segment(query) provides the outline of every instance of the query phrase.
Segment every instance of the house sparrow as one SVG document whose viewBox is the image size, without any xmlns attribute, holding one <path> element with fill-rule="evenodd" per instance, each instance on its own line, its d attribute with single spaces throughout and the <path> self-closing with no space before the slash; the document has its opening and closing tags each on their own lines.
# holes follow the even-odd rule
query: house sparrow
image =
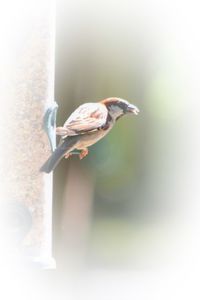
<svg viewBox="0 0 200 300">
<path fill-rule="evenodd" d="M 61 136 L 61 142 L 55 150 L 50 157 L 41 168 L 40 171 L 44 172 L 49 173 L 54 170 L 54 169 L 63 157 L 67 158 L 72 155 L 75 149 L 80 150 L 79 158 L 82 159 L 88 154 L 88 147 L 94 144 L 106 135 L 111 129 L 117 120 L 124 115 L 128 113 L 133 113 L 137 115 L 139 113 L 139 109 L 135 106 L 131 104 L 127 101 L 119 98 L 112 97 L 103 100 L 97 103 L 86 103 L 80 106 L 71 114 L 62 127 L 56 127 L 56 134 Z"/>
</svg>

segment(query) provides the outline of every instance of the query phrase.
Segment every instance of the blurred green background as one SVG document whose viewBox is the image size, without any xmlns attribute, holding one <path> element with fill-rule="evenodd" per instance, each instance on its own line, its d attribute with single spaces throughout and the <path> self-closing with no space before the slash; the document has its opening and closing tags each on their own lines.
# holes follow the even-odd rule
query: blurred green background
<svg viewBox="0 0 200 300">
<path fill-rule="evenodd" d="M 179 151 L 179 133 L 186 111 L 186 107 L 180 86 L 184 85 L 184 72 L 181 66 L 181 58 L 175 45 L 172 32 L 166 26 L 165 6 L 160 10 L 160 14 L 149 13 L 149 5 L 141 6 L 138 1 L 126 1 L 122 3 L 117 1 L 68 1 L 66 5 L 60 0 L 57 9 L 56 59 L 56 100 L 59 105 L 57 125 L 61 126 L 76 107 L 85 102 L 95 102 L 108 97 L 114 96 L 126 99 L 140 108 L 140 115 L 125 117 L 118 122 L 108 136 L 90 148 L 90 154 L 82 161 L 75 157 L 62 161 L 55 171 L 54 180 L 54 252 L 58 268 L 86 266 L 90 268 L 119 268 L 142 269 L 151 268 L 166 259 L 167 254 L 162 250 L 167 248 L 169 234 L 177 217 L 178 198 L 176 194 L 178 165 L 181 158 Z"/>
</svg>

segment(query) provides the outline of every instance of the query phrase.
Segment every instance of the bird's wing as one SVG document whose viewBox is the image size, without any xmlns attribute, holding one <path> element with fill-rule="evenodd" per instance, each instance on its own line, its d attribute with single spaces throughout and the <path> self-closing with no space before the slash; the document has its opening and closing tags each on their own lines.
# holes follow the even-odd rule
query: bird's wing
<svg viewBox="0 0 200 300">
<path fill-rule="evenodd" d="M 70 116 L 62 127 L 58 127 L 57 130 L 57 134 L 63 136 L 61 137 L 65 138 L 65 136 L 72 136 L 86 133 L 97 130 L 104 125 L 105 125 L 107 119 L 108 113 L 107 109 L 105 105 L 100 103 L 85 103 L 77 108 Z"/>
</svg>

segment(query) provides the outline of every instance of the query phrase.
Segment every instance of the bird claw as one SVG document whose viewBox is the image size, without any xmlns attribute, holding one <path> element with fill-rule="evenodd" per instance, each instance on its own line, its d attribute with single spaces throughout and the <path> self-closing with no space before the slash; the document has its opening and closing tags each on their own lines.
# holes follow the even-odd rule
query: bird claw
<svg viewBox="0 0 200 300">
<path fill-rule="evenodd" d="M 89 152 L 87 148 L 85 149 L 83 149 L 79 155 L 80 160 L 81 160 L 88 155 Z"/>
<path fill-rule="evenodd" d="M 88 149 L 84 149 L 80 152 L 75 152 L 77 151 L 71 152 L 70 152 L 66 154 L 65 154 L 64 158 L 65 156 L 65 159 L 67 159 L 72 156 L 78 154 L 80 159 L 80 160 L 87 156 L 89 152 Z"/>
<path fill-rule="evenodd" d="M 73 153 L 66 153 L 68 154 L 65 154 L 64 158 L 65 156 L 65 159 L 67 159 L 73 155 Z"/>
</svg>

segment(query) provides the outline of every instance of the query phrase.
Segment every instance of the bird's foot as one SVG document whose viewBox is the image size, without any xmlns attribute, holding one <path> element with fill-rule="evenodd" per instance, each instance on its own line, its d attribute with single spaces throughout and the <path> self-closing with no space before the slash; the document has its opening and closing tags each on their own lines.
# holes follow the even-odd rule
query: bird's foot
<svg viewBox="0 0 200 300">
<path fill-rule="evenodd" d="M 88 155 L 89 152 L 87 148 L 86 148 L 84 149 L 83 149 L 79 155 L 80 160 L 84 158 L 84 157 Z"/>
<path fill-rule="evenodd" d="M 65 154 L 64 158 L 65 156 L 65 159 L 67 159 L 73 155 L 73 153 L 66 153 L 68 154 Z"/>
</svg>

